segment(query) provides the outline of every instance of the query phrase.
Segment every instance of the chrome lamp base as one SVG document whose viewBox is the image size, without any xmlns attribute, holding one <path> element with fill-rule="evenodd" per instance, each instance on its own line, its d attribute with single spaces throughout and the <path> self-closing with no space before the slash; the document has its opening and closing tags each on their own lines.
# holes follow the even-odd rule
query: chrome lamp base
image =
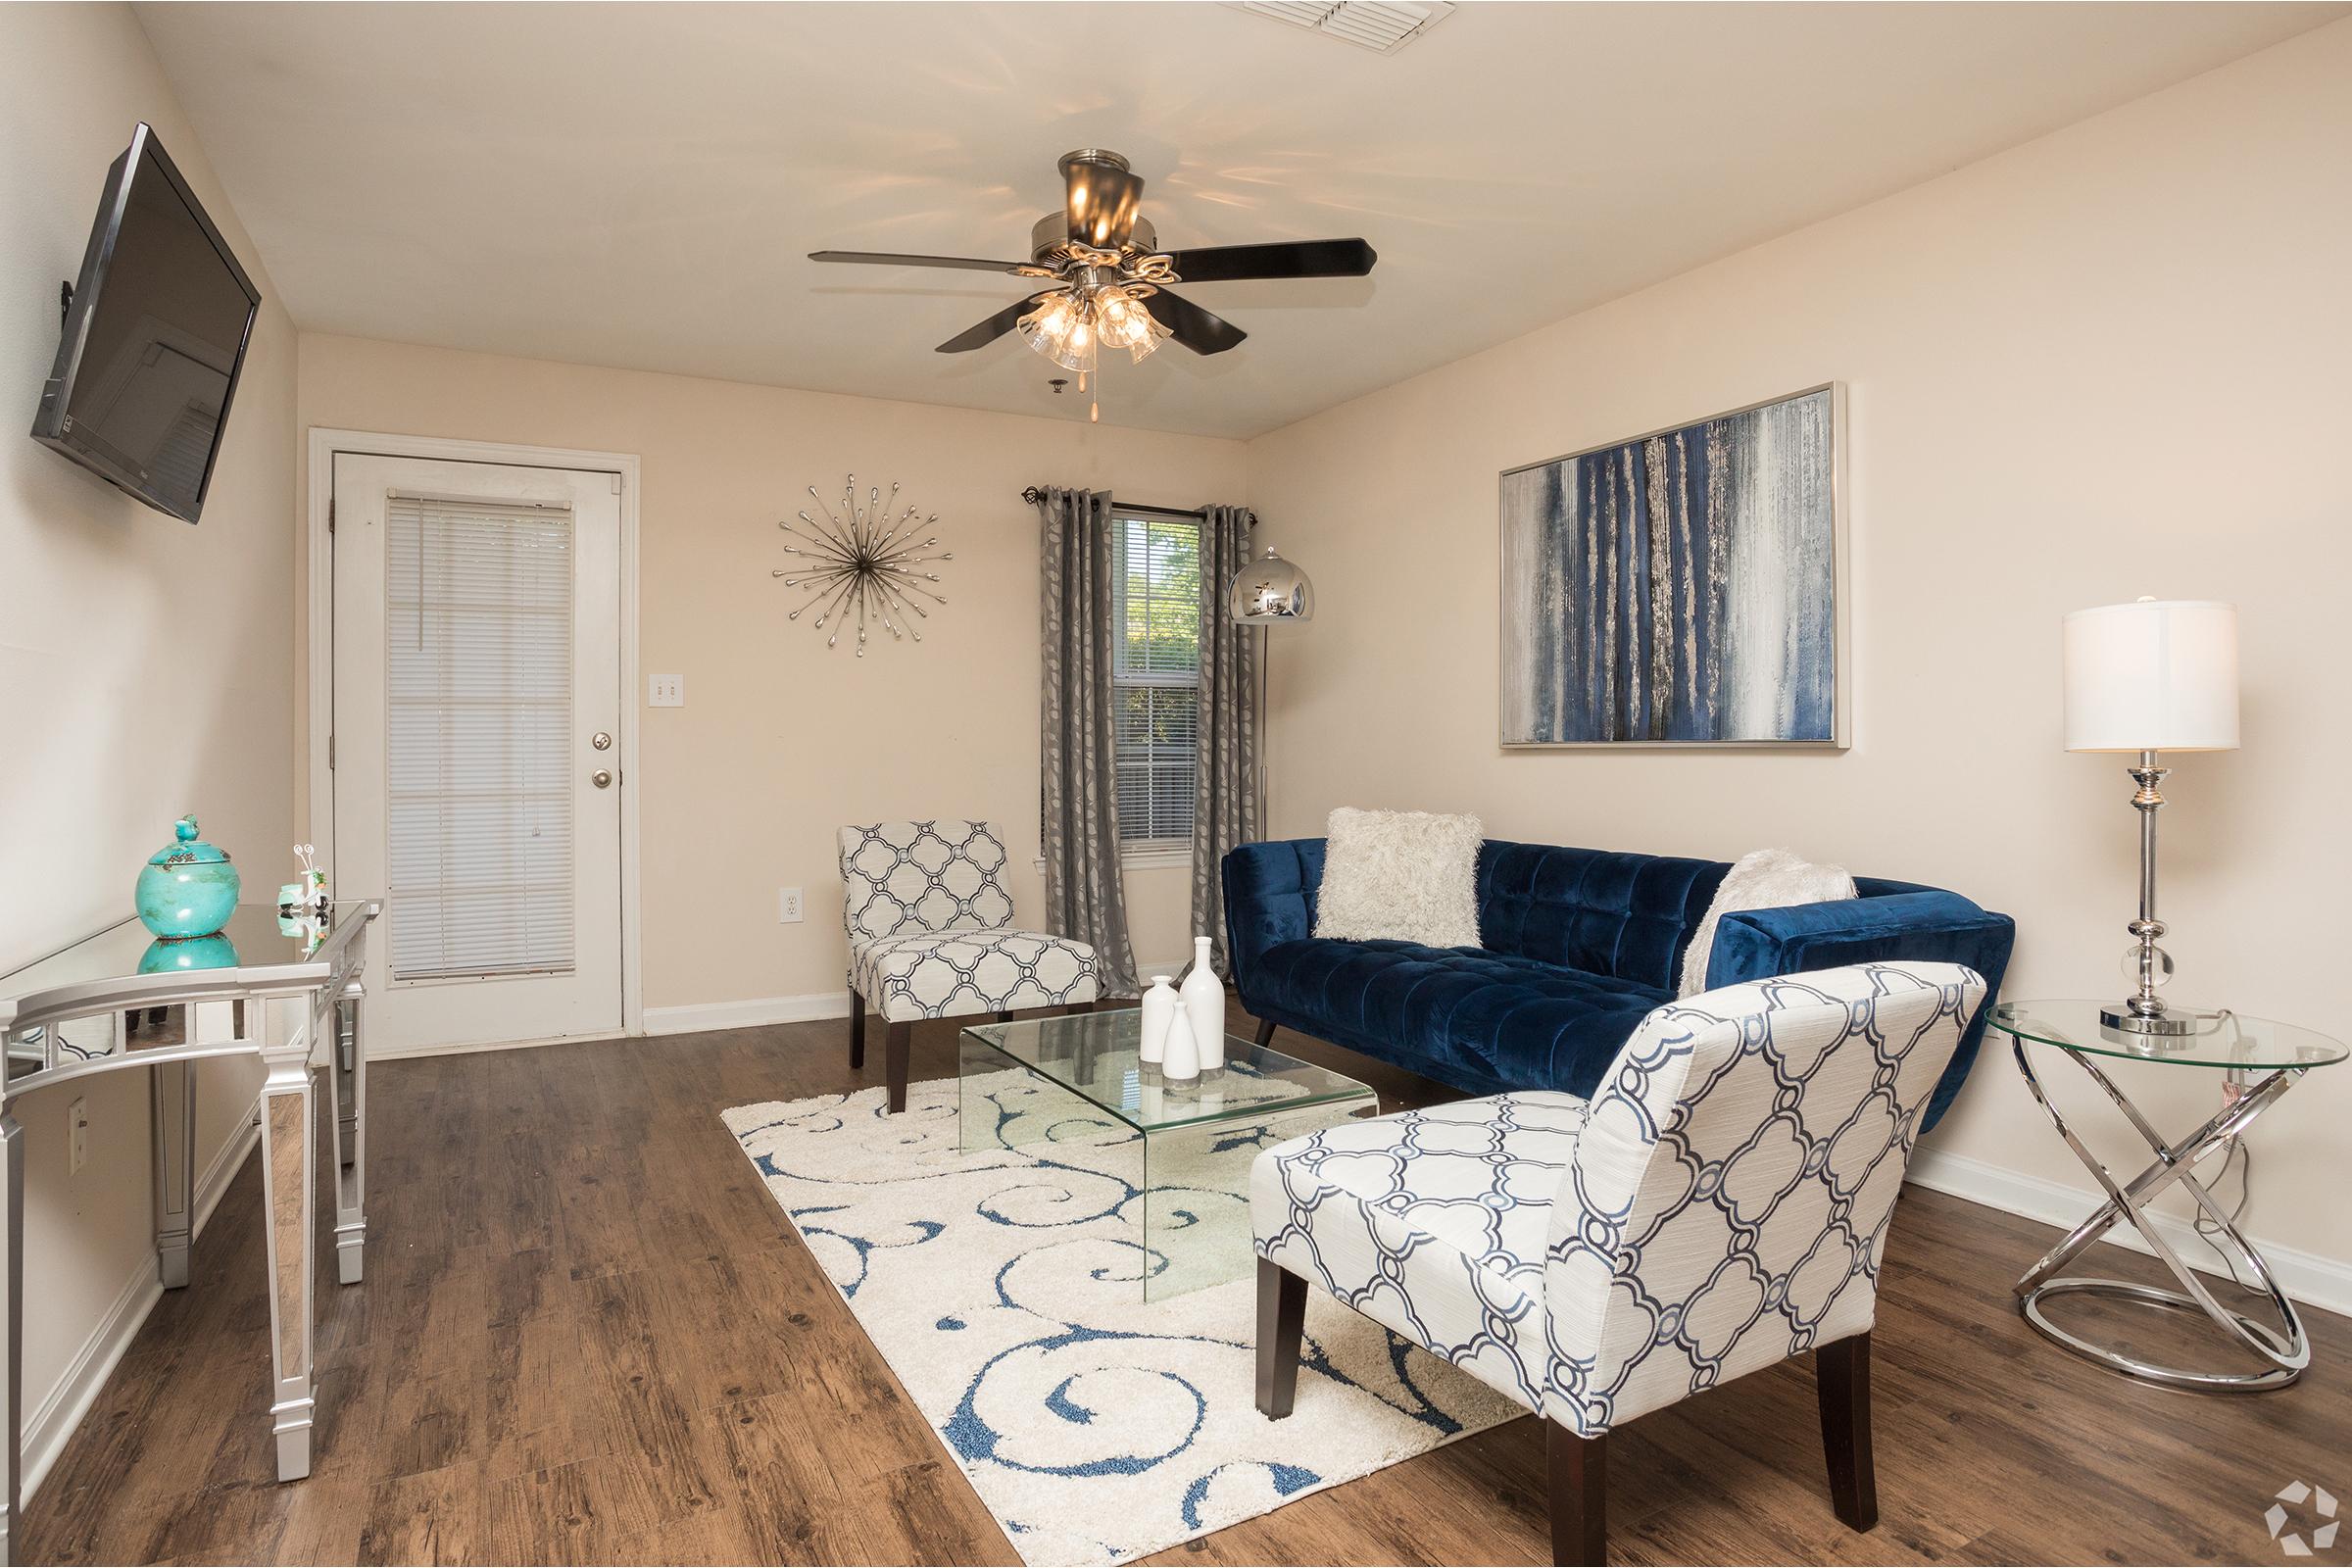
<svg viewBox="0 0 2352 1568">
<path fill-rule="evenodd" d="M 2205 1015 L 2196 1012 L 2164 1010 L 2151 1012 L 2135 1011 L 2133 1002 L 2102 1004 L 2099 1017 L 2103 1026 L 2123 1032 L 2149 1036 L 2180 1037 L 2197 1033 L 2205 1024 Z"/>
</svg>

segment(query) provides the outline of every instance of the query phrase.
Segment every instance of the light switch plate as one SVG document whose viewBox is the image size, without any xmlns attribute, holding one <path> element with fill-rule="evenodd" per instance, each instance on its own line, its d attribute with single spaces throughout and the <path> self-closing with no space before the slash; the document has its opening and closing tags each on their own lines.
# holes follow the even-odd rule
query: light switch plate
<svg viewBox="0 0 2352 1568">
<path fill-rule="evenodd" d="M 779 889 L 779 923 L 797 923 L 804 920 L 804 890 L 798 886 Z"/>
<path fill-rule="evenodd" d="M 69 1175 L 78 1174 L 86 1162 L 88 1155 L 88 1113 L 85 1100 L 77 1098 L 69 1106 L 70 1131 L 69 1153 Z"/>
<path fill-rule="evenodd" d="M 655 674 L 649 676 L 649 707 L 684 707 L 683 677 L 679 674 Z"/>
</svg>

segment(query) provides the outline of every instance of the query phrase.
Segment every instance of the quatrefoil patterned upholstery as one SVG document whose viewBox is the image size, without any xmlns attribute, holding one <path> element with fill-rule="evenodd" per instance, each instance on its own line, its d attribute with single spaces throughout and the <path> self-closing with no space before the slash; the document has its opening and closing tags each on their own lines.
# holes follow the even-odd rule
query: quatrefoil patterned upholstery
<svg viewBox="0 0 2352 1568">
<path fill-rule="evenodd" d="M 1335 1127 L 1268 1150 L 1252 1166 L 1252 1220 L 1259 1253 L 1585 1437 L 1814 1347 L 1869 1331 L 1887 1226 L 1926 1104 L 1986 988 L 1973 969 L 1946 963 L 1861 964 L 1727 988 L 1654 1008 L 1631 1037 L 1591 1102 L 1558 1092 L 1513 1093 Z"/>
<path fill-rule="evenodd" d="M 988 823 L 944 819 L 844 827 L 839 836 L 852 987 L 887 1023 L 1081 1004 L 1096 1000 L 1101 990 L 1095 950 L 1079 940 L 1012 928 L 1013 906 L 1002 874 L 1009 857 L 1002 840 Z"/>
</svg>

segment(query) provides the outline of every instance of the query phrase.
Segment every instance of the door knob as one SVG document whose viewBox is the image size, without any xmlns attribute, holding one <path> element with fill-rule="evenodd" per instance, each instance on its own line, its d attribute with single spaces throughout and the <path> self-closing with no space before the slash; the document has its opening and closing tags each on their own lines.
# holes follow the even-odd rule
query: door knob
<svg viewBox="0 0 2352 1568">
<path fill-rule="evenodd" d="M 591 745 L 597 751 L 602 752 L 610 749 L 612 743 L 612 739 L 609 732 L 599 731 L 592 736 Z"/>
<path fill-rule="evenodd" d="M 611 771 L 606 769 L 597 769 L 591 776 L 593 784 L 599 789 L 609 788 L 612 781 L 612 775 Z"/>
</svg>

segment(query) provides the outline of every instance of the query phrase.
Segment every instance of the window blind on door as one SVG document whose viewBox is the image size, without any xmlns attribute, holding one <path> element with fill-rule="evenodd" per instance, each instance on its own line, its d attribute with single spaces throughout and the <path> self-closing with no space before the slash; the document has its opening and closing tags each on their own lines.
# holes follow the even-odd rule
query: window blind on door
<svg viewBox="0 0 2352 1568">
<path fill-rule="evenodd" d="M 572 757 L 573 520 L 570 509 L 394 495 L 387 505 L 388 919 L 392 972 L 396 980 L 570 970 L 574 960 L 574 845 Z"/>
</svg>

